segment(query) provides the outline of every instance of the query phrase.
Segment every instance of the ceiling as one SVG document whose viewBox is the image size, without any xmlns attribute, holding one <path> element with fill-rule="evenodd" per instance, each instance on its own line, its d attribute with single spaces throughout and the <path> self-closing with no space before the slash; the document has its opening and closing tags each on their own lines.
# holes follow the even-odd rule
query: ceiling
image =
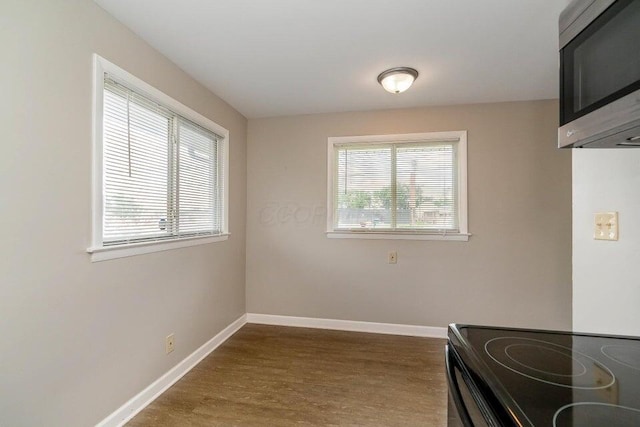
<svg viewBox="0 0 640 427">
<path fill-rule="evenodd" d="M 558 86 L 557 19 L 567 0 L 181 0 L 94 0 L 101 6 L 193 77 L 249 118 L 302 114 L 505 101 L 557 98 Z M 418 70 L 420 75 L 411 90 L 397 95 L 384 92 L 375 79 L 384 69 L 408 65 Z"/>
</svg>

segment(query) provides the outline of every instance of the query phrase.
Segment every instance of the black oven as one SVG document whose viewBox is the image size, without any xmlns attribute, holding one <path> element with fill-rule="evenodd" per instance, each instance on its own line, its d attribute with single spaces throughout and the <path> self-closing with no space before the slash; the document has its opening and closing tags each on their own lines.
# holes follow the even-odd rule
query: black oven
<svg viewBox="0 0 640 427">
<path fill-rule="evenodd" d="M 575 0 L 562 14 L 559 21 L 560 41 L 560 121 L 559 146 L 595 146 L 640 146 L 640 136 L 638 129 L 640 118 L 640 0 Z"/>
<path fill-rule="evenodd" d="M 445 357 L 449 391 L 448 427 L 640 427 L 640 337 L 605 336 L 566 332 L 451 324 L 449 328 Z"/>
</svg>

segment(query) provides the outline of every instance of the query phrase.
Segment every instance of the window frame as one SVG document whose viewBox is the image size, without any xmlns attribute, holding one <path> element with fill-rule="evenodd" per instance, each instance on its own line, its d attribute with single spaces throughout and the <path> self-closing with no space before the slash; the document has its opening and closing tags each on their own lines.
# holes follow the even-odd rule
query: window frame
<svg viewBox="0 0 640 427">
<path fill-rule="evenodd" d="M 328 137 L 327 166 L 327 224 L 326 233 L 328 238 L 390 239 L 468 241 L 470 234 L 468 230 L 467 162 L 467 161 L 467 131 L 430 132 L 401 134 Z M 393 230 L 383 230 L 357 229 L 347 230 L 334 228 L 335 205 L 337 184 L 335 177 L 337 168 L 335 150 L 337 145 L 379 145 L 383 144 L 396 145 L 424 142 L 449 142 L 457 140 L 457 175 L 458 189 L 457 193 L 458 217 L 459 232 L 436 232 L 429 230 L 409 230 L 405 231 Z"/>
<path fill-rule="evenodd" d="M 91 246 L 86 250 L 91 256 L 92 262 L 137 255 L 227 240 L 229 235 L 229 131 L 216 123 L 200 114 L 114 64 L 94 53 L 93 58 L 93 100 L 92 123 L 92 229 Z M 178 237 L 152 241 L 105 245 L 103 239 L 104 188 L 103 161 L 104 149 L 103 140 L 104 73 L 112 75 L 135 91 L 147 97 L 173 112 L 220 136 L 218 153 L 220 157 L 218 164 L 223 167 L 222 176 L 223 184 L 221 200 L 223 204 L 222 215 L 219 234 L 202 236 Z"/>
</svg>

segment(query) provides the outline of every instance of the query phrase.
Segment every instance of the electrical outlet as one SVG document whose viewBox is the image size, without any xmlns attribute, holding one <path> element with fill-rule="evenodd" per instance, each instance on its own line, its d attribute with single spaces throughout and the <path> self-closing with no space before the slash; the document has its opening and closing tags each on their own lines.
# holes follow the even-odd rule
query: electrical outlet
<svg viewBox="0 0 640 427">
<path fill-rule="evenodd" d="M 175 343 L 175 338 L 174 333 L 170 334 L 166 338 L 165 346 L 166 354 L 168 354 L 174 351 Z"/>
<path fill-rule="evenodd" d="M 397 252 L 393 251 L 395 252 L 389 252 L 388 257 L 388 263 L 391 264 L 396 264 L 397 262 Z"/>
</svg>

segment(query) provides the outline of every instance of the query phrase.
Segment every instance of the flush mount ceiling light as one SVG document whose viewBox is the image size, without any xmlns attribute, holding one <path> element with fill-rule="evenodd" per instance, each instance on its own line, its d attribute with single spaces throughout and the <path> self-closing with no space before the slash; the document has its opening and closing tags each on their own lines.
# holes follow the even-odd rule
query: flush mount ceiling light
<svg viewBox="0 0 640 427">
<path fill-rule="evenodd" d="M 382 85 L 385 90 L 391 93 L 400 93 L 406 91 L 413 83 L 418 76 L 418 71 L 412 68 L 406 67 L 396 67 L 382 72 L 377 78 L 378 82 Z"/>
</svg>

